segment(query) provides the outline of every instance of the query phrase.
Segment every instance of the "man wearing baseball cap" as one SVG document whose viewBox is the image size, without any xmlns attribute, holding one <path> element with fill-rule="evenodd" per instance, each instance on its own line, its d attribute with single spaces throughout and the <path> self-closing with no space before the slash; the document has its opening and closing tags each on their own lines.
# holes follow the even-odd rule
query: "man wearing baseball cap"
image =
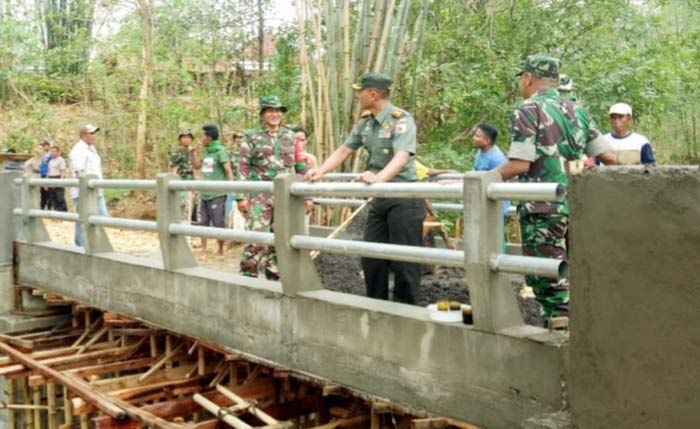
<svg viewBox="0 0 700 429">
<path fill-rule="evenodd" d="M 306 177 L 310 180 L 317 180 L 339 166 L 359 148 L 364 147 L 369 154 L 366 171 L 357 179 L 367 184 L 387 182 L 417 182 L 415 162 L 416 148 L 416 125 L 411 115 L 404 110 L 396 107 L 390 102 L 391 78 L 381 73 L 365 73 L 353 87 L 358 93 L 360 106 L 363 110 L 362 116 L 344 143 L 317 169 L 311 170 Z M 374 198 L 370 204 L 364 241 L 415 246 L 423 246 L 422 230 L 425 213 L 425 199 L 385 198 Z M 414 304 L 418 302 L 421 277 L 421 264 L 410 263 L 368 258 L 361 258 L 368 297 L 387 300 L 389 296 L 388 282 L 391 269 L 394 273 L 394 301 Z"/>
<path fill-rule="evenodd" d="M 558 91 L 560 63 L 559 59 L 543 55 L 532 55 L 527 58 L 519 73 L 519 90 L 524 100 L 514 110 L 511 120 L 511 144 L 508 156 L 509 161 L 497 168 L 504 181 L 516 176 L 523 182 L 556 182 L 568 187 L 568 172 L 582 165 L 583 154 L 597 158 L 606 164 L 616 164 L 616 158 L 609 145 L 602 137 L 588 112 L 581 105 L 560 96 Z M 546 202 L 520 201 L 518 211 L 521 228 L 523 255 L 567 260 L 566 240 L 569 210 L 568 202 Z M 555 280 L 534 276 L 526 276 L 527 285 L 532 287 L 545 319 L 560 316 L 568 316 L 569 286 L 567 279 Z"/>
<path fill-rule="evenodd" d="M 604 136 L 607 142 L 611 145 L 617 156 L 619 163 L 628 165 L 639 164 L 655 164 L 656 160 L 651 144 L 645 136 L 635 133 L 630 130 L 633 120 L 633 116 L 632 107 L 628 104 L 620 102 L 611 106 L 609 110 L 609 117 L 612 131 Z"/>
<path fill-rule="evenodd" d="M 96 148 L 97 140 L 96 134 L 99 132 L 100 128 L 90 124 L 85 124 L 79 129 L 80 139 L 73 147 L 69 155 L 71 172 L 74 178 L 78 178 L 84 175 L 96 175 L 99 180 L 103 178 L 101 163 L 101 158 Z M 103 190 L 99 189 L 98 208 L 100 216 L 108 216 L 108 214 Z M 76 223 L 75 234 L 75 245 L 80 247 L 84 246 L 84 242 L 82 230 L 80 223 Z M 79 188 L 74 186 L 71 190 L 71 195 L 76 211 L 79 206 Z"/>
</svg>

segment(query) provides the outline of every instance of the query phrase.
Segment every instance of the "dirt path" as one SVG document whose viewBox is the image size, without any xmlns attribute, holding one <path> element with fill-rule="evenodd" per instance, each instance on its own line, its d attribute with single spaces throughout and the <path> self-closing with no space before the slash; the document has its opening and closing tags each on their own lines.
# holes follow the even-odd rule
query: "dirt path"
<svg viewBox="0 0 700 429">
<path fill-rule="evenodd" d="M 115 251 L 141 257 L 160 259 L 160 244 L 156 233 L 123 229 L 107 228 L 106 230 Z M 194 249 L 193 252 L 198 262 L 202 266 L 227 272 L 237 272 L 242 252 L 242 246 L 227 249 L 223 257 L 216 255 L 217 244 L 215 240 L 209 240 L 208 245 L 210 251 L 206 254 L 199 249 Z M 70 222 L 43 220 L 46 226 L 50 236 L 54 242 L 71 245 L 74 239 L 74 225 Z M 193 238 L 192 243 L 199 244 L 199 238 Z"/>
</svg>

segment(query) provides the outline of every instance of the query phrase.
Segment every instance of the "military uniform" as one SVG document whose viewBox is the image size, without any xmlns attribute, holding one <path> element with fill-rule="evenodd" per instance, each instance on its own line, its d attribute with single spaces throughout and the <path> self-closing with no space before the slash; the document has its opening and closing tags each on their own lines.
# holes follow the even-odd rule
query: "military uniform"
<svg viewBox="0 0 700 429">
<path fill-rule="evenodd" d="M 518 105 L 511 118 L 511 129 L 512 141 L 508 158 L 532 162 L 529 171 L 518 178 L 522 182 L 553 182 L 568 186 L 567 167 L 570 162 L 581 162 L 584 154 L 595 157 L 609 150 L 589 114 L 585 109 L 576 103 L 561 97 L 557 90 L 552 88 L 540 91 Z M 524 255 L 562 259 L 567 259 L 566 237 L 568 226 L 569 205 L 567 201 L 559 202 L 521 202 L 518 206 Z M 533 290 L 537 300 L 542 306 L 545 318 L 568 314 L 569 290 L 568 278 L 557 281 L 535 276 L 526 276 L 526 282 Z M 559 61 L 551 57 L 532 56 L 527 59 L 524 70 L 543 78 L 558 78 Z"/>
<path fill-rule="evenodd" d="M 191 152 L 179 146 L 176 150 L 171 153 L 170 162 L 170 168 L 177 168 L 177 173 L 181 180 L 194 180 L 194 171 L 190 157 L 190 153 Z M 181 223 L 190 223 L 192 219 L 193 203 L 193 196 L 191 192 L 180 192 L 181 218 Z M 183 136 L 189 135 L 190 137 L 194 137 L 190 129 L 184 129 L 179 131 L 178 139 Z"/>
<path fill-rule="evenodd" d="M 578 101 L 577 98 L 578 98 L 573 88 L 573 80 L 569 76 L 562 74 L 559 79 L 559 84 L 558 89 L 560 94 L 562 98 L 567 99 L 571 101 Z"/>
<path fill-rule="evenodd" d="M 390 182 L 417 182 L 415 162 L 416 144 L 416 128 L 414 120 L 409 113 L 389 103 L 375 117 L 367 110 L 355 126 L 345 142 L 345 146 L 353 150 L 363 147 L 368 151 L 368 170 L 374 173 L 380 172 L 392 159 L 397 152 L 404 151 L 411 153 L 410 159 L 398 175 L 393 178 Z M 387 243 L 414 246 L 423 246 L 422 227 L 425 214 L 425 203 L 424 199 L 375 198 L 370 205 L 364 240 L 370 242 Z M 390 269 L 394 271 L 394 300 L 412 304 L 417 302 L 420 288 L 421 264 L 399 262 L 369 258 L 361 258 L 368 298 L 388 299 L 388 282 Z M 371 73 L 363 75 L 361 86 L 354 89 L 366 87 L 380 88 L 389 86 L 392 82 L 387 76 Z"/>
<path fill-rule="evenodd" d="M 255 129 L 245 134 L 239 153 L 238 176 L 240 180 L 249 181 L 271 181 L 280 174 L 291 173 L 305 174 L 307 170 L 306 164 L 295 162 L 294 152 L 295 148 L 293 130 L 281 126 L 277 131 L 273 132 L 265 128 Z M 279 272 L 274 247 L 257 244 L 249 244 L 245 247 L 240 266 L 240 272 L 246 276 L 257 277 L 261 271 L 265 273 L 266 278 L 273 280 L 279 279 Z M 273 197 L 269 194 L 251 194 L 249 197 L 251 205 L 246 217 L 246 230 L 262 232 L 271 232 L 273 228 Z M 261 110 L 267 107 L 284 108 L 277 97 L 268 96 L 261 99 Z M 242 199 L 243 195 L 237 195 L 236 199 Z"/>
</svg>

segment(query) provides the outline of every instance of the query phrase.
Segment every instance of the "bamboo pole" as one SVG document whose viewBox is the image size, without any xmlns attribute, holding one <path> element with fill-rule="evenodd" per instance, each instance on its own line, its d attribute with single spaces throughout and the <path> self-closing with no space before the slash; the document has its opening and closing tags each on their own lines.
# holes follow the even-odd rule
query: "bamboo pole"
<svg viewBox="0 0 700 429">
<path fill-rule="evenodd" d="M 375 9 L 375 16 L 372 34 L 371 33 L 369 49 L 367 53 L 367 58 L 365 64 L 365 72 L 369 72 L 372 68 L 373 61 L 377 43 L 380 34 L 381 28 L 381 23 L 383 19 L 385 6 L 387 0 L 378 0 Z"/>
<path fill-rule="evenodd" d="M 236 429 L 252 429 L 252 427 L 234 415 L 221 412 L 222 408 L 217 405 L 213 402 L 207 399 L 203 396 L 199 394 L 195 394 L 193 397 L 194 401 L 201 406 L 221 420 L 230 426 Z"/>
<path fill-rule="evenodd" d="M 46 386 L 47 397 L 48 413 L 48 425 L 49 429 L 57 429 L 58 427 L 57 413 L 56 398 L 56 386 L 54 382 L 49 382 Z"/>
<path fill-rule="evenodd" d="M 382 72 L 384 68 L 385 54 L 387 42 L 389 36 L 391 32 L 391 27 L 393 19 L 395 3 L 395 0 L 388 0 L 388 6 L 384 23 L 382 34 L 378 48 L 378 51 L 374 68 L 374 72 Z"/>
<path fill-rule="evenodd" d="M 14 403 L 16 399 L 15 380 L 11 379 L 6 379 L 7 396 L 9 402 Z M 14 409 L 8 409 L 8 429 L 16 429 L 16 414 Z"/>
<path fill-rule="evenodd" d="M 63 386 L 63 396 L 64 418 L 64 426 L 68 428 L 72 427 L 73 419 L 73 414 L 72 403 L 69 398 L 69 391 L 67 387 Z"/>
<path fill-rule="evenodd" d="M 41 410 L 36 407 L 41 405 L 42 396 L 41 387 L 37 386 L 32 388 L 33 396 L 33 406 L 34 404 L 33 415 L 34 429 L 42 429 L 42 425 Z"/>
<path fill-rule="evenodd" d="M 412 73 L 412 80 L 408 106 L 409 111 L 413 112 L 415 107 L 417 84 L 418 86 L 417 77 L 418 67 L 422 59 L 422 55 L 424 43 L 424 36 L 427 20 L 429 0 L 423 0 L 423 5 L 418 19 L 416 25 L 416 30 L 413 31 L 418 34 L 417 45 L 414 51 L 416 51 L 416 55 L 414 60 L 415 64 Z"/>
<path fill-rule="evenodd" d="M 216 386 L 217 391 L 236 403 L 236 405 L 245 405 L 250 406 L 251 404 L 243 398 L 221 385 Z M 268 425 L 275 425 L 279 423 L 276 419 L 271 416 L 263 411 L 257 408 L 251 406 L 248 412 L 263 422 Z"/>
<path fill-rule="evenodd" d="M 30 406 L 31 402 L 30 391 L 28 381 L 28 377 L 22 377 L 20 382 L 22 390 L 22 394 L 24 405 Z M 33 428 L 33 414 L 31 409 L 26 409 L 24 413 L 24 425 L 25 429 L 29 429 Z"/>
</svg>

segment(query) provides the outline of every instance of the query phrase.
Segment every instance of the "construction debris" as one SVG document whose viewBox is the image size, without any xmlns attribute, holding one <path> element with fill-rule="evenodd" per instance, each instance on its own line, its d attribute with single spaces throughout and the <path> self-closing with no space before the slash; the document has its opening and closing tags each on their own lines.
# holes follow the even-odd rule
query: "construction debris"
<svg viewBox="0 0 700 429">
<path fill-rule="evenodd" d="M 141 321 L 89 307 L 65 298 L 33 290 L 32 294 L 65 309 L 67 320 L 49 329 L 0 334 L 0 375 L 6 379 L 8 400 L 0 405 L 8 413 L 8 429 L 68 429 L 72 428 L 123 429 L 150 427 L 173 429 L 212 429 L 230 427 L 237 429 L 329 428 L 474 428 L 474 426 L 413 412 L 397 404 L 368 397 L 350 389 L 248 357 L 198 339 L 181 335 Z"/>
</svg>

